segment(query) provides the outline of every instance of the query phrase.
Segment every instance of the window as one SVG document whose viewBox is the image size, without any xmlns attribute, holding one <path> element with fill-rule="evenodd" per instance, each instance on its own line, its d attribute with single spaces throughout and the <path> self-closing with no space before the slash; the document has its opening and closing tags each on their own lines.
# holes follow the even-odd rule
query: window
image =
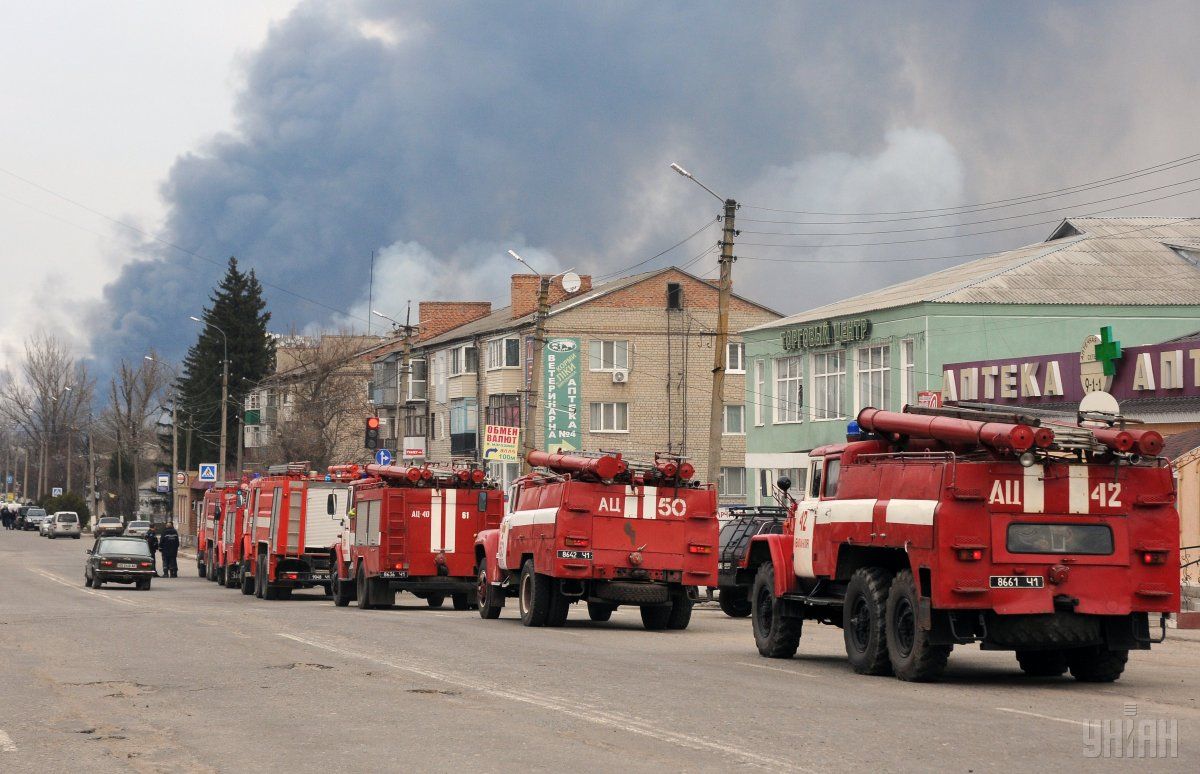
<svg viewBox="0 0 1200 774">
<path fill-rule="evenodd" d="M 726 368 L 726 372 L 745 374 L 744 343 L 740 342 L 729 342 L 727 345 Z"/>
<path fill-rule="evenodd" d="M 768 469 L 761 469 L 758 471 L 759 485 L 759 493 L 760 501 L 765 501 L 770 497 L 772 490 L 772 470 Z"/>
<path fill-rule="evenodd" d="M 744 498 L 746 494 L 746 469 L 742 467 L 721 467 L 718 482 L 718 491 L 721 497 L 728 498 Z"/>
<path fill-rule="evenodd" d="M 433 376 L 435 391 L 435 402 L 443 404 L 447 402 L 448 389 L 447 378 L 448 369 L 449 351 L 444 350 L 434 354 L 433 367 Z"/>
<path fill-rule="evenodd" d="M 724 434 L 731 435 L 741 435 L 745 433 L 744 414 L 744 405 L 724 405 Z"/>
<path fill-rule="evenodd" d="M 809 495 L 810 498 L 815 498 L 819 496 L 822 477 L 823 463 L 823 458 L 816 458 L 810 463 L 811 477 Z"/>
<path fill-rule="evenodd" d="M 857 394 L 858 408 L 872 407 L 886 409 L 890 407 L 890 345 L 860 348 L 857 353 L 858 390 Z"/>
<path fill-rule="evenodd" d="M 812 359 L 812 416 L 813 420 L 837 419 L 843 416 L 841 408 L 841 390 L 845 374 L 845 353 L 841 351 L 813 354 Z"/>
<path fill-rule="evenodd" d="M 478 412 L 478 406 L 476 398 L 458 398 L 450 401 L 450 428 L 451 454 L 455 456 L 474 454 L 477 448 Z"/>
<path fill-rule="evenodd" d="M 766 401 L 765 386 L 765 380 L 766 364 L 764 359 L 757 359 L 754 364 L 754 391 L 751 397 L 754 406 L 755 426 L 761 427 L 764 426 L 764 406 Z"/>
<path fill-rule="evenodd" d="M 915 344 L 914 340 L 909 339 L 900 341 L 901 349 L 901 406 L 917 403 L 915 360 Z"/>
<path fill-rule="evenodd" d="M 258 411 L 261 406 L 261 393 L 258 391 L 252 391 L 245 396 L 245 411 Z"/>
<path fill-rule="evenodd" d="M 802 421 L 803 392 L 802 375 L 802 358 L 798 356 L 779 358 L 775 360 L 775 423 L 797 423 Z"/>
<path fill-rule="evenodd" d="M 516 368 L 520 366 L 520 340 L 515 337 L 510 337 L 488 341 L 488 351 L 487 370 L 493 370 L 503 368 Z"/>
<path fill-rule="evenodd" d="M 501 491 L 506 491 L 514 480 L 520 476 L 520 463 L 514 462 L 489 462 L 487 466 L 488 477 L 499 483 Z"/>
<path fill-rule="evenodd" d="M 450 375 L 452 376 L 477 373 L 478 367 L 478 353 L 474 346 L 468 345 L 463 345 L 450 351 Z"/>
<path fill-rule="evenodd" d="M 621 340 L 591 340 L 590 346 L 589 371 L 597 371 L 628 370 L 628 342 Z"/>
<path fill-rule="evenodd" d="M 590 428 L 592 432 L 628 432 L 628 404 L 623 402 L 617 403 L 598 403 L 590 403 L 590 411 L 591 415 Z"/>
<path fill-rule="evenodd" d="M 667 284 L 667 310 L 683 310 L 683 291 L 680 283 L 671 282 Z"/>
<path fill-rule="evenodd" d="M 437 440 L 441 435 L 439 430 L 440 426 L 440 415 L 432 412 L 429 416 L 429 436 L 431 440 Z"/>
<path fill-rule="evenodd" d="M 1114 552 L 1113 536 L 1109 526 L 1097 524 L 1077 524 L 1013 523 L 1007 527 L 1007 550 L 1011 553 L 1110 555 Z"/>
<path fill-rule="evenodd" d="M 408 401 L 422 401 L 426 399 L 427 381 L 427 361 L 423 359 L 414 359 L 409 361 Z"/>
<path fill-rule="evenodd" d="M 486 419 L 486 424 L 513 427 L 521 426 L 520 415 L 520 396 L 515 394 L 497 394 L 489 396 Z"/>
<path fill-rule="evenodd" d="M 830 498 L 836 497 L 840 475 L 840 459 L 834 459 L 827 462 L 825 473 L 825 483 L 823 497 Z"/>
</svg>

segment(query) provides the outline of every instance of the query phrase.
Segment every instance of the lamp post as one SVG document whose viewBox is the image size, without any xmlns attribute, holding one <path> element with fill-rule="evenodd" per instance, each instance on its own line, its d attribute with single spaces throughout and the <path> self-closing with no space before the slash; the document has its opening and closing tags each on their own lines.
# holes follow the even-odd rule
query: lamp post
<svg viewBox="0 0 1200 774">
<path fill-rule="evenodd" d="M 227 438 L 228 385 L 229 369 L 227 335 L 220 327 L 210 321 L 206 321 L 194 316 L 190 316 L 191 320 L 204 325 L 210 326 L 222 335 L 224 356 L 222 364 L 221 426 L 220 431 L 218 473 L 218 481 L 225 481 L 225 473 Z"/>
<path fill-rule="evenodd" d="M 712 374 L 712 391 L 710 409 L 709 442 L 707 474 L 707 482 L 719 482 L 721 455 L 722 426 L 724 403 L 724 380 L 725 376 L 728 338 L 728 313 L 732 281 L 731 272 L 734 261 L 733 246 L 736 234 L 735 217 L 738 206 L 736 200 L 723 198 L 699 181 L 689 172 L 676 163 L 671 163 L 670 168 L 693 182 L 724 204 L 723 237 L 720 244 L 717 327 Z"/>
</svg>

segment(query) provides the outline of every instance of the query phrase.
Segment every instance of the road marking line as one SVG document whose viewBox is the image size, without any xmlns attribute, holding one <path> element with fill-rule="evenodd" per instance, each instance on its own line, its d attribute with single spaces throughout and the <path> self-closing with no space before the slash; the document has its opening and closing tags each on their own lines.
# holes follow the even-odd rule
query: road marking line
<svg viewBox="0 0 1200 774">
<path fill-rule="evenodd" d="M 817 678 L 817 675 L 784 668 L 746 662 L 734 662 L 739 665 L 791 674 L 806 677 Z"/>
<path fill-rule="evenodd" d="M 8 734 L 1 730 L 0 731 L 0 752 L 17 752 L 18 748 L 17 747 Z"/>
<path fill-rule="evenodd" d="M 143 607 L 139 603 L 105 594 L 86 588 L 81 588 L 75 584 L 61 577 L 44 571 L 39 569 L 31 569 L 31 571 L 53 582 L 63 585 L 76 591 L 90 595 L 116 603 L 134 607 Z"/>
<path fill-rule="evenodd" d="M 1024 715 L 1057 722 L 1085 727 L 1089 727 L 1088 723 L 1081 721 L 1057 717 L 1026 711 L 1008 708 L 998 707 L 993 710 L 1004 712 Z"/>
<path fill-rule="evenodd" d="M 719 753 L 770 769 L 796 771 L 808 771 L 789 761 L 770 757 L 745 749 L 657 727 L 649 722 L 620 712 L 606 711 L 581 703 L 555 697 L 504 688 L 477 680 L 407 663 L 402 664 L 315 640 L 279 632 L 277 636 L 349 658 L 363 660 L 453 685 L 467 690 L 480 692 L 507 701 L 517 701 L 584 721 L 612 728 L 690 749 Z"/>
</svg>

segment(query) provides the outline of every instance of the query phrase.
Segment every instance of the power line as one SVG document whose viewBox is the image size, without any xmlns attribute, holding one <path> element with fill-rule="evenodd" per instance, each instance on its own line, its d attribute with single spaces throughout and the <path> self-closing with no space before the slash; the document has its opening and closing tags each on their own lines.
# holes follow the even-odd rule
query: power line
<svg viewBox="0 0 1200 774">
<path fill-rule="evenodd" d="M 646 264 L 674 250 L 697 236 L 720 220 L 720 216 L 708 221 L 698 229 L 686 237 L 658 253 L 646 259 L 619 270 L 601 275 L 597 280 L 604 280 L 608 278 L 622 274 Z"/>
</svg>

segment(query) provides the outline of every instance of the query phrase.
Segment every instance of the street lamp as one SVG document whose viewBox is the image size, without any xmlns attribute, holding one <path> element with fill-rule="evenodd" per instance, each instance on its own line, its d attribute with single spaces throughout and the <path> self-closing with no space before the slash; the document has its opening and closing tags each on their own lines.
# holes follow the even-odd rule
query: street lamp
<svg viewBox="0 0 1200 774">
<path fill-rule="evenodd" d="M 225 466 L 227 442 L 227 415 L 229 363 L 228 356 L 227 335 L 220 327 L 210 321 L 206 321 L 194 316 L 189 316 L 189 319 L 200 324 L 209 326 L 218 331 L 222 336 L 224 357 L 222 363 L 221 425 L 220 432 L 218 472 L 218 481 L 225 481 Z"/>
</svg>

